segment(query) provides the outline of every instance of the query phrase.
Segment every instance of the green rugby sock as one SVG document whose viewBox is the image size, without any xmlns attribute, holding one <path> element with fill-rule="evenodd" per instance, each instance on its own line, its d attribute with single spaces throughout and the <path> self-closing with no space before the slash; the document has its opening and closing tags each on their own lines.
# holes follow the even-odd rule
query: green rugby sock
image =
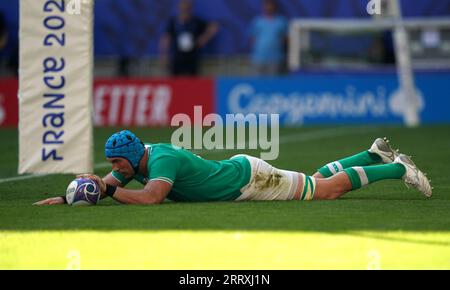
<svg viewBox="0 0 450 290">
<path fill-rule="evenodd" d="M 355 166 L 366 166 L 381 163 L 382 159 L 378 154 L 372 153 L 368 151 L 365 151 L 358 154 L 330 163 L 324 166 L 318 170 L 319 173 L 326 178 L 327 178 L 342 171 L 347 168 Z"/>
<path fill-rule="evenodd" d="M 392 164 L 387 164 L 371 166 L 361 167 L 353 167 L 345 169 L 344 171 L 348 176 L 351 182 L 352 186 L 352 190 L 358 189 L 366 185 L 373 183 L 377 181 L 391 179 L 402 179 L 406 171 L 404 165 L 397 163 L 390 163 Z"/>
</svg>

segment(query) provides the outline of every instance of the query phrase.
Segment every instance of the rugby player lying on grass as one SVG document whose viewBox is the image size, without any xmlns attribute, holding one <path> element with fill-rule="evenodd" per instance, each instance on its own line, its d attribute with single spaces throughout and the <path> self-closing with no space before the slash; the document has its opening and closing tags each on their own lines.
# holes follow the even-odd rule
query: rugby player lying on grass
<svg viewBox="0 0 450 290">
<path fill-rule="evenodd" d="M 78 176 L 95 180 L 100 186 L 102 198 L 109 196 L 124 204 L 139 204 L 143 205 L 160 204 L 166 199 L 183 202 L 274 200 L 332 200 L 337 199 L 346 193 L 380 180 L 395 179 L 403 180 L 407 186 L 412 186 L 430 198 L 432 194 L 432 188 L 428 179 L 414 164 L 409 157 L 393 150 L 386 139 L 377 138 L 369 150 L 341 160 L 327 164 L 312 176 L 296 172 L 278 169 L 260 159 L 246 155 L 236 155 L 228 160 L 218 161 L 205 160 L 189 151 L 167 144 L 144 144 L 131 131 L 122 131 L 111 136 L 106 142 L 105 151 L 107 159 L 112 165 L 112 172 L 102 179 L 96 175 L 86 174 Z M 65 204 L 65 197 L 54 197 L 35 203 L 37 205 Z M 140 190 L 132 190 L 123 188 L 133 179 L 143 184 L 144 188 Z"/>
</svg>

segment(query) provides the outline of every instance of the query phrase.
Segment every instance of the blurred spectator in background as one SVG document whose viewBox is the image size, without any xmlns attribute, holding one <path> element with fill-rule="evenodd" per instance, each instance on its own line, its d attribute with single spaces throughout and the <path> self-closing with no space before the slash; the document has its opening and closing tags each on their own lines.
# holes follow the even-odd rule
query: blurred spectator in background
<svg viewBox="0 0 450 290">
<path fill-rule="evenodd" d="M 282 74 L 286 60 L 285 55 L 287 44 L 287 36 L 288 24 L 286 18 L 278 14 L 278 7 L 275 0 L 264 0 L 262 5 L 263 15 L 259 16 L 253 20 L 251 28 L 251 34 L 252 54 L 251 59 L 257 75 L 263 75 L 272 76 Z"/>
<path fill-rule="evenodd" d="M 0 50 L 2 50 L 6 46 L 8 39 L 8 33 L 6 25 L 6 22 L 3 14 L 0 10 Z"/>
<path fill-rule="evenodd" d="M 394 45 L 393 33 L 390 31 L 384 33 L 383 38 L 384 47 L 383 62 L 386 64 L 396 64 L 395 46 Z"/>
<path fill-rule="evenodd" d="M 374 46 L 372 48 L 369 52 L 369 61 L 380 63 L 387 65 L 395 65 L 396 61 L 394 42 L 393 34 L 391 30 L 386 30 L 378 33 L 377 34 Z M 395 4 L 386 0 L 381 0 L 381 9 L 382 13 L 378 14 L 374 13 L 371 17 L 375 20 L 391 19 L 395 17 L 394 8 Z"/>
<path fill-rule="evenodd" d="M 9 68 L 17 78 L 18 74 L 18 57 L 19 59 L 18 51 L 19 49 L 17 40 L 13 40 L 9 36 L 7 24 L 6 20 L 2 11 L 0 11 L 0 51 L 1 51 L 6 48 L 8 44 L 13 48 L 11 53 L 10 54 L 6 56 L 8 60 L 7 64 Z"/>
<path fill-rule="evenodd" d="M 193 15 L 192 8 L 192 2 L 189 0 L 181 0 L 178 5 L 178 15 L 169 20 L 166 31 L 161 40 L 160 46 L 163 63 L 169 66 L 170 73 L 175 76 L 186 75 L 194 76 L 199 73 L 200 49 L 206 45 L 216 34 L 219 28 L 217 23 L 207 23 L 202 19 Z"/>
<path fill-rule="evenodd" d="M 118 70 L 117 75 L 121 77 L 130 77 L 130 66 L 131 60 L 129 56 L 120 56 L 118 59 Z"/>
</svg>

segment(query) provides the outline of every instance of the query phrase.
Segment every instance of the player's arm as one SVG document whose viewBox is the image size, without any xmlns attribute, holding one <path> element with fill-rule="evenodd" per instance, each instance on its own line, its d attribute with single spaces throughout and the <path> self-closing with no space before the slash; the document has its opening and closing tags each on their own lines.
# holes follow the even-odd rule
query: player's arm
<svg viewBox="0 0 450 290">
<path fill-rule="evenodd" d="M 101 190 L 107 195 L 122 203 L 127 204 L 149 205 L 162 203 L 170 192 L 180 166 L 180 160 L 173 156 L 163 156 L 153 161 L 150 171 L 149 181 L 142 190 L 131 190 L 109 185 L 100 185 Z M 121 177 L 114 174 L 114 177 Z M 92 178 L 97 178 L 99 177 L 92 176 Z"/>
<path fill-rule="evenodd" d="M 163 57 L 168 57 L 168 55 L 172 39 L 171 35 L 168 33 L 164 33 L 161 38 L 160 41 L 159 46 L 160 52 Z"/>
<path fill-rule="evenodd" d="M 165 199 L 171 190 L 172 184 L 168 182 L 160 180 L 153 180 L 148 183 L 142 190 L 132 190 L 118 187 L 116 188 L 108 187 L 107 191 L 112 191 L 108 194 L 114 199 L 124 204 L 137 205 L 150 205 L 161 204 Z"/>
<path fill-rule="evenodd" d="M 163 65 L 166 66 L 169 64 L 169 55 L 170 49 L 172 42 L 172 37 L 175 33 L 175 29 L 172 21 L 169 21 L 166 30 L 160 39 L 159 46 L 160 53 L 161 59 Z"/>
<path fill-rule="evenodd" d="M 57 196 L 59 197 L 54 197 L 39 201 L 33 204 L 34 205 L 61 205 L 66 203 L 66 202 L 63 196 Z M 107 184 L 118 187 L 123 187 L 122 183 L 120 181 L 113 177 L 111 173 L 110 173 L 104 177 L 102 179 L 105 184 Z M 102 199 L 108 196 L 102 193 L 101 196 Z"/>
<path fill-rule="evenodd" d="M 116 178 L 111 174 L 113 173 L 110 173 L 108 174 L 102 178 L 103 182 L 110 185 L 120 187 L 124 187 L 124 186 L 121 181 Z"/>
<path fill-rule="evenodd" d="M 146 186 L 141 190 L 136 190 L 126 189 L 121 187 L 117 187 L 106 183 L 96 175 L 83 175 L 84 178 L 89 178 L 96 181 L 100 186 L 100 190 L 102 195 L 106 195 L 111 197 L 116 200 L 124 204 L 137 205 L 148 205 L 159 204 L 163 202 L 169 193 L 172 187 L 172 182 L 165 181 L 160 179 L 152 180 L 146 184 Z"/>
<path fill-rule="evenodd" d="M 215 22 L 210 22 L 212 23 L 208 23 L 205 28 L 204 31 L 199 37 L 197 45 L 200 48 L 204 47 L 218 32 L 220 28 L 219 24 Z"/>
<path fill-rule="evenodd" d="M 112 186 L 119 187 L 124 187 L 124 183 L 123 185 L 122 182 L 113 176 L 112 173 L 109 173 L 109 174 L 102 178 L 103 182 Z M 101 195 L 100 199 L 103 199 L 107 197 L 107 195 L 102 192 Z"/>
</svg>

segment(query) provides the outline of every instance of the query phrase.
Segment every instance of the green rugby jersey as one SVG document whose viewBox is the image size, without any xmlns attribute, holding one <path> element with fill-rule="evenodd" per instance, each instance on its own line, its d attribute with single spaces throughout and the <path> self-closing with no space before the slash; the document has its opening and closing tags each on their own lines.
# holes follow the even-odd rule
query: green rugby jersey
<svg viewBox="0 0 450 290">
<path fill-rule="evenodd" d="M 124 178 L 120 173 L 113 171 L 111 174 L 125 186 L 133 179 L 145 185 L 148 181 L 157 180 L 162 180 L 173 184 L 172 189 L 167 198 L 174 201 L 227 201 L 234 200 L 241 195 L 240 189 L 249 183 L 251 175 L 251 169 L 249 161 L 244 157 L 237 157 L 230 160 L 216 161 L 206 160 L 196 155 L 189 151 L 167 144 L 145 144 L 149 152 L 149 158 L 147 166 L 148 170 L 148 176 L 136 175 L 132 178 L 128 179 Z"/>
</svg>

